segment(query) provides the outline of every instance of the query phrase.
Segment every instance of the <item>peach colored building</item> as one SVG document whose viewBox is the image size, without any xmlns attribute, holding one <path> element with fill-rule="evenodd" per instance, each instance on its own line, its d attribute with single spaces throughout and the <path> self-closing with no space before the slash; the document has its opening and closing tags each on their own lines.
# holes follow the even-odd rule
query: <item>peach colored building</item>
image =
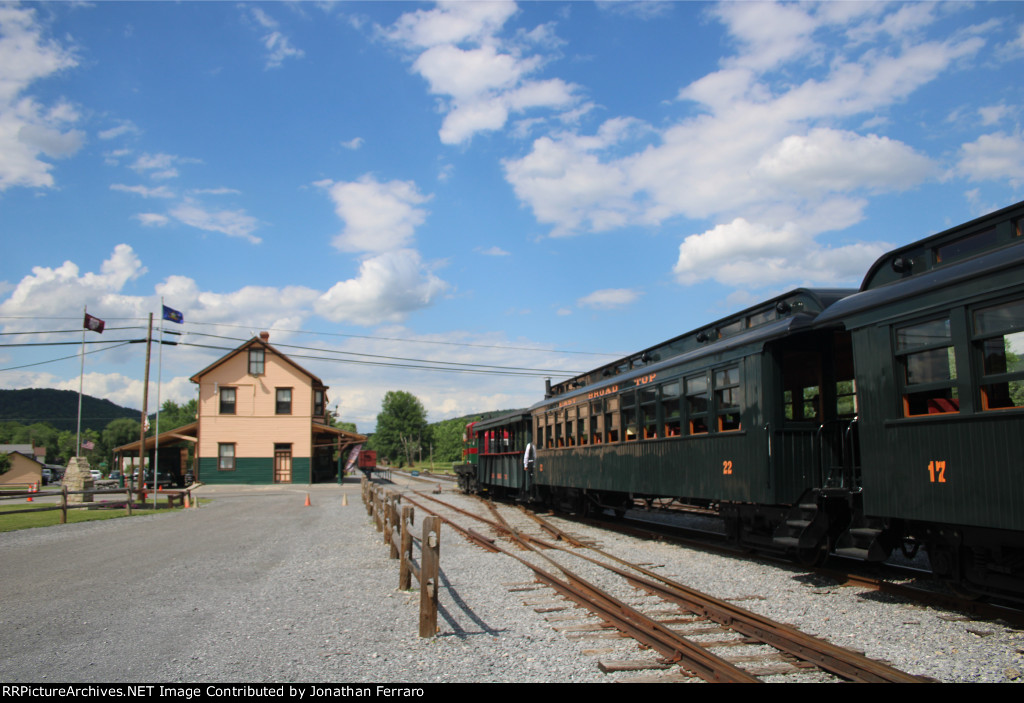
<svg viewBox="0 0 1024 703">
<path fill-rule="evenodd" d="M 270 345 L 268 333 L 263 332 L 196 374 L 190 380 L 199 385 L 196 449 L 197 480 L 207 483 L 309 483 L 337 480 L 338 462 L 336 452 L 366 440 L 364 436 L 331 427 L 327 419 L 327 388 L 322 381 Z"/>
</svg>

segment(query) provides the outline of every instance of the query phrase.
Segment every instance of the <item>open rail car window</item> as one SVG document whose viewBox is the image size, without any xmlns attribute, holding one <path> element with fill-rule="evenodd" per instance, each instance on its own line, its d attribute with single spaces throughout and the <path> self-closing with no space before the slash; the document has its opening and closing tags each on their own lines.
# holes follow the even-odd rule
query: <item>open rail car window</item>
<svg viewBox="0 0 1024 703">
<path fill-rule="evenodd" d="M 680 381 L 674 381 L 661 385 L 661 391 L 664 427 L 664 433 L 666 437 L 677 437 L 681 435 L 681 424 Z"/>
<path fill-rule="evenodd" d="M 691 435 L 708 433 L 708 415 L 709 409 L 708 384 L 706 372 L 701 374 L 687 377 L 684 382 L 685 388 L 688 434 Z"/>
<path fill-rule="evenodd" d="M 634 391 L 627 391 L 620 396 L 622 407 L 621 413 L 623 434 L 625 441 L 635 441 L 639 438 L 637 420 L 638 417 L 636 403 L 636 397 Z"/>
<path fill-rule="evenodd" d="M 1024 300 L 1018 300 L 976 310 L 973 314 L 973 335 L 975 348 L 981 355 L 981 375 L 980 392 L 982 410 L 991 410 L 1024 407 Z"/>
<path fill-rule="evenodd" d="M 590 430 L 589 425 L 589 404 L 585 403 L 578 407 L 577 431 L 576 434 L 578 444 L 582 446 L 587 445 L 589 441 Z"/>
<path fill-rule="evenodd" d="M 906 417 L 959 412 L 959 399 L 957 385 L 956 356 L 953 344 L 949 317 L 945 317 L 895 328 L 897 358 L 902 372 L 902 386 L 903 412 Z"/>
<path fill-rule="evenodd" d="M 731 366 L 714 371 L 715 400 L 717 417 L 717 428 L 719 432 L 735 431 L 741 429 L 741 418 L 742 390 L 739 379 L 739 366 Z"/>
</svg>

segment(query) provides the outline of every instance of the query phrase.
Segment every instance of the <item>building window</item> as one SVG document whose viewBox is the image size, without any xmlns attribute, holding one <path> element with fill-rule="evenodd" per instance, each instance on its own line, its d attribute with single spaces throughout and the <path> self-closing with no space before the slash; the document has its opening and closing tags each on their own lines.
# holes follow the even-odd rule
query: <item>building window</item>
<svg viewBox="0 0 1024 703">
<path fill-rule="evenodd" d="M 249 375 L 262 375 L 264 372 L 264 363 L 265 353 L 262 348 L 249 348 Z"/>
<path fill-rule="evenodd" d="M 953 345 L 949 317 L 896 328 L 896 350 L 902 373 L 903 399 L 903 409 L 905 417 L 959 412 L 959 401 L 957 385 L 956 357 Z"/>
<path fill-rule="evenodd" d="M 235 460 L 235 443 L 220 443 L 218 446 L 218 469 L 222 471 L 234 471 L 236 467 Z"/>
<path fill-rule="evenodd" d="M 313 415 L 316 417 L 324 417 L 324 390 L 314 390 L 314 398 Z"/>
<path fill-rule="evenodd" d="M 220 388 L 220 397 L 219 412 L 223 415 L 232 415 L 236 414 L 236 388 Z"/>
<path fill-rule="evenodd" d="M 276 414 L 281 415 L 289 415 L 292 411 L 292 389 L 288 388 L 278 388 L 276 391 Z"/>
</svg>

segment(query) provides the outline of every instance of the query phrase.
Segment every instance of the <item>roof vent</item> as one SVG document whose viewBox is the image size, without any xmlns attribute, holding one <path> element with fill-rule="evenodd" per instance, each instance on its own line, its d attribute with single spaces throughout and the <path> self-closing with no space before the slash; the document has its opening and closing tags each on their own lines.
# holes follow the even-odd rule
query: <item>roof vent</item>
<svg viewBox="0 0 1024 703">
<path fill-rule="evenodd" d="M 261 340 L 265 343 L 269 343 L 269 337 L 270 335 L 268 331 L 261 331 L 259 336 Z"/>
</svg>

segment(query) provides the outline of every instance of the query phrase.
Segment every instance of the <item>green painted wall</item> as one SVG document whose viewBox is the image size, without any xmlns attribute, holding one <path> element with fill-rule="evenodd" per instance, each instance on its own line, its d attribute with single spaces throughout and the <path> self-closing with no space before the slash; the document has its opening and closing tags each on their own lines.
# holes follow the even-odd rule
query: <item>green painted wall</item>
<svg viewBox="0 0 1024 703">
<path fill-rule="evenodd" d="M 200 479 L 203 483 L 214 484 L 274 484 L 274 463 L 273 458 L 262 458 L 240 457 L 236 459 L 236 469 L 232 471 L 220 471 L 217 467 L 217 458 L 205 457 L 199 460 Z M 309 483 L 310 459 L 306 457 L 297 457 L 292 459 L 292 483 Z"/>
</svg>

